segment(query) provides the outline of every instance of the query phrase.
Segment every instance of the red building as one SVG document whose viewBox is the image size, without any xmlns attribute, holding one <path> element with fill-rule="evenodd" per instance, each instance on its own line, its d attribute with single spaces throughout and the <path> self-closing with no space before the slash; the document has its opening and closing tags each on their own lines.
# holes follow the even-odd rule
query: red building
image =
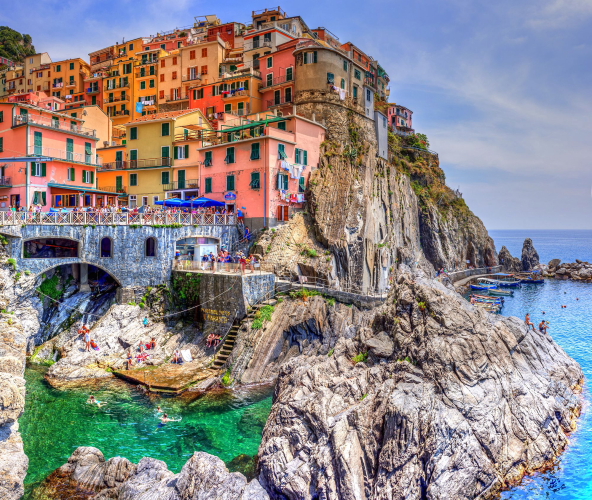
<svg viewBox="0 0 592 500">
<path fill-rule="evenodd" d="M 296 45 L 301 39 L 295 39 L 282 44 L 278 46 L 276 51 L 262 57 L 261 60 L 261 66 L 262 81 L 260 89 L 262 96 L 262 105 L 264 111 L 273 108 L 280 108 L 283 106 L 291 106 L 294 100 L 295 62 L 295 57 L 293 53 Z"/>
</svg>

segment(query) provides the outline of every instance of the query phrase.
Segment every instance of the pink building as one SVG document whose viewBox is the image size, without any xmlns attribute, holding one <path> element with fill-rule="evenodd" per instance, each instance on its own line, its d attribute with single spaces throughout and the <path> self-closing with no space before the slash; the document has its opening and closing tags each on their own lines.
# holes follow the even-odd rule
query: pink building
<svg viewBox="0 0 592 500">
<path fill-rule="evenodd" d="M 265 226 L 274 226 L 278 222 L 287 221 L 294 212 L 304 208 L 305 194 L 311 172 L 318 167 L 320 156 L 320 146 L 325 138 L 325 129 L 322 125 L 299 116 L 291 115 L 280 117 L 273 115 L 262 116 L 252 115 L 246 123 L 225 127 L 198 140 L 199 164 L 199 195 L 227 203 L 227 208 L 235 212 L 242 211 L 249 226 L 253 229 Z"/>
<path fill-rule="evenodd" d="M 260 69 L 262 76 L 262 82 L 260 87 L 260 91 L 262 95 L 262 109 L 267 110 L 276 108 L 280 109 L 285 106 L 291 107 L 294 100 L 295 62 L 294 50 L 300 39 L 295 39 L 277 46 L 277 50 L 260 58 Z"/>
<path fill-rule="evenodd" d="M 0 103 L 0 210 L 7 210 L 11 207 L 27 207 L 33 204 L 42 205 L 46 211 L 51 207 L 91 206 L 96 204 L 96 194 L 105 194 L 96 189 L 96 177 L 95 172 L 98 162 L 96 151 L 97 136 L 96 131 L 83 126 L 84 120 L 60 112 L 64 106 L 63 101 L 39 92 L 10 97 L 11 102 Z"/>
<path fill-rule="evenodd" d="M 395 132 L 401 135 L 411 135 L 415 133 L 412 122 L 412 118 L 413 112 L 404 106 L 393 104 L 388 107 L 388 122 Z"/>
</svg>

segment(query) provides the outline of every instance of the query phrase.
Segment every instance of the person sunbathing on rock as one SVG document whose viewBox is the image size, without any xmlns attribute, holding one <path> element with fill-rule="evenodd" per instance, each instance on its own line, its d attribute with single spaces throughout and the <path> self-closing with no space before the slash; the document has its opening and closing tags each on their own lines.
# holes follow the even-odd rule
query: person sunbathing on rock
<svg viewBox="0 0 592 500">
<path fill-rule="evenodd" d="M 535 327 L 533 323 L 531 322 L 529 313 L 527 313 L 525 319 L 525 323 L 527 327 L 527 332 L 531 326 L 532 328 L 532 330 L 535 331 Z"/>
<path fill-rule="evenodd" d="M 178 349 L 174 351 L 173 358 L 172 362 L 178 364 L 182 364 L 183 362 L 182 356 L 181 355 Z"/>
</svg>

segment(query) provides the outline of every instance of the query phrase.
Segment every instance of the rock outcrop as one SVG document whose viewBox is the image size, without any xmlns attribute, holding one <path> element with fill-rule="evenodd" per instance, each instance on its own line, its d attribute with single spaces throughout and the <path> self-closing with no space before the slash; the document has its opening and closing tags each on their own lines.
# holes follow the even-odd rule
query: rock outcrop
<svg viewBox="0 0 592 500">
<path fill-rule="evenodd" d="M 516 273 L 522 271 L 522 262 L 517 258 L 513 257 L 507 247 L 503 246 L 502 247 L 498 255 L 498 260 L 504 271 L 510 273 Z"/>
<path fill-rule="evenodd" d="M 106 460 L 99 449 L 91 447 L 80 447 L 72 454 L 67 463 L 52 473 L 34 493 L 34 500 L 62 500 L 66 498 L 80 498 L 102 500 L 182 500 L 211 498 L 230 500 L 268 500 L 269 496 L 255 478 L 250 482 L 239 472 L 230 473 L 222 460 L 206 453 L 196 452 L 184 466 L 179 474 L 172 473 L 162 461 L 150 458 L 143 458 L 137 465 L 122 457 L 116 457 Z"/>
<path fill-rule="evenodd" d="M 283 366 L 276 389 L 274 403 L 260 450 L 260 481 L 273 498 L 380 499 L 450 499 L 491 498 L 498 490 L 519 480 L 525 474 L 550 465 L 567 444 L 581 405 L 577 394 L 581 389 L 582 371 L 548 335 L 526 330 L 521 320 L 490 315 L 475 308 L 453 292 L 430 280 L 401 275 L 386 305 L 373 311 L 371 328 L 359 326 L 351 337 L 340 337 L 331 355 L 294 357 Z"/>
<path fill-rule="evenodd" d="M 544 275 L 549 277 L 553 277 L 557 279 L 581 281 L 588 282 L 592 280 L 592 263 L 587 262 L 585 261 L 577 260 L 573 263 L 561 263 L 560 259 L 555 259 L 550 262 L 548 266 L 539 266 Z"/>
<path fill-rule="evenodd" d="M 534 246 L 531 238 L 527 238 L 524 242 L 522 250 L 522 259 L 521 257 L 522 269 L 524 271 L 531 271 L 535 269 L 540 263 L 538 254 Z"/>
</svg>

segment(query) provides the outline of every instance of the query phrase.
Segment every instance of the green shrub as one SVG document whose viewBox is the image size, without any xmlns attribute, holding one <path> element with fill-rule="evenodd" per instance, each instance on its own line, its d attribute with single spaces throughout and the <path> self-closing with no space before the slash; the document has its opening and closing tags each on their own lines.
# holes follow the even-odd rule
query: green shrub
<svg viewBox="0 0 592 500">
<path fill-rule="evenodd" d="M 65 289 L 60 289 L 59 285 L 60 283 L 59 276 L 60 275 L 56 274 L 50 278 L 43 281 L 37 290 L 40 294 L 47 296 L 56 301 L 62 298 L 65 292 Z"/>
<path fill-rule="evenodd" d="M 132 301 L 128 302 L 128 305 L 135 306 L 137 305 L 135 301 Z"/>
<path fill-rule="evenodd" d="M 4 245 L 8 245 L 9 241 L 4 235 L 0 235 L 0 244 Z"/>
<path fill-rule="evenodd" d="M 328 353 L 328 357 L 334 356 L 333 355 L 335 351 L 335 349 L 333 348 L 331 348 Z"/>
<path fill-rule="evenodd" d="M 327 305 L 331 307 L 336 305 L 336 299 L 332 297 L 327 297 L 326 299 Z"/>
<path fill-rule="evenodd" d="M 7 263 L 13 267 L 13 270 L 16 270 L 17 268 L 17 264 L 16 259 L 12 258 L 9 258 L 7 261 Z"/>
<path fill-rule="evenodd" d="M 356 364 L 360 362 L 365 362 L 368 358 L 368 353 L 366 352 L 362 353 L 360 353 L 353 358 L 352 360 L 354 364 Z"/>
<path fill-rule="evenodd" d="M 299 298 L 306 298 L 311 296 L 320 295 L 321 295 L 321 293 L 315 290 L 305 289 L 307 288 L 303 288 L 301 289 L 296 291 L 290 292 L 290 297 L 294 299 Z"/>
<path fill-rule="evenodd" d="M 24 273 L 27 277 L 28 276 L 31 274 L 31 271 L 29 270 L 25 270 Z"/>
<path fill-rule="evenodd" d="M 266 305 L 258 310 L 252 323 L 251 328 L 257 330 L 262 328 L 266 321 L 270 321 L 274 311 L 275 307 L 270 305 Z"/>
<path fill-rule="evenodd" d="M 418 303 L 418 307 L 419 307 L 421 311 L 425 311 L 427 309 L 427 305 L 426 302 L 421 301 L 419 302 Z"/>
<path fill-rule="evenodd" d="M 19 281 L 21 277 L 21 272 L 17 272 L 15 275 L 15 281 Z"/>
<path fill-rule="evenodd" d="M 225 373 L 221 380 L 222 384 L 226 387 L 231 386 L 234 381 L 234 379 L 232 377 L 230 367 Z"/>
</svg>

